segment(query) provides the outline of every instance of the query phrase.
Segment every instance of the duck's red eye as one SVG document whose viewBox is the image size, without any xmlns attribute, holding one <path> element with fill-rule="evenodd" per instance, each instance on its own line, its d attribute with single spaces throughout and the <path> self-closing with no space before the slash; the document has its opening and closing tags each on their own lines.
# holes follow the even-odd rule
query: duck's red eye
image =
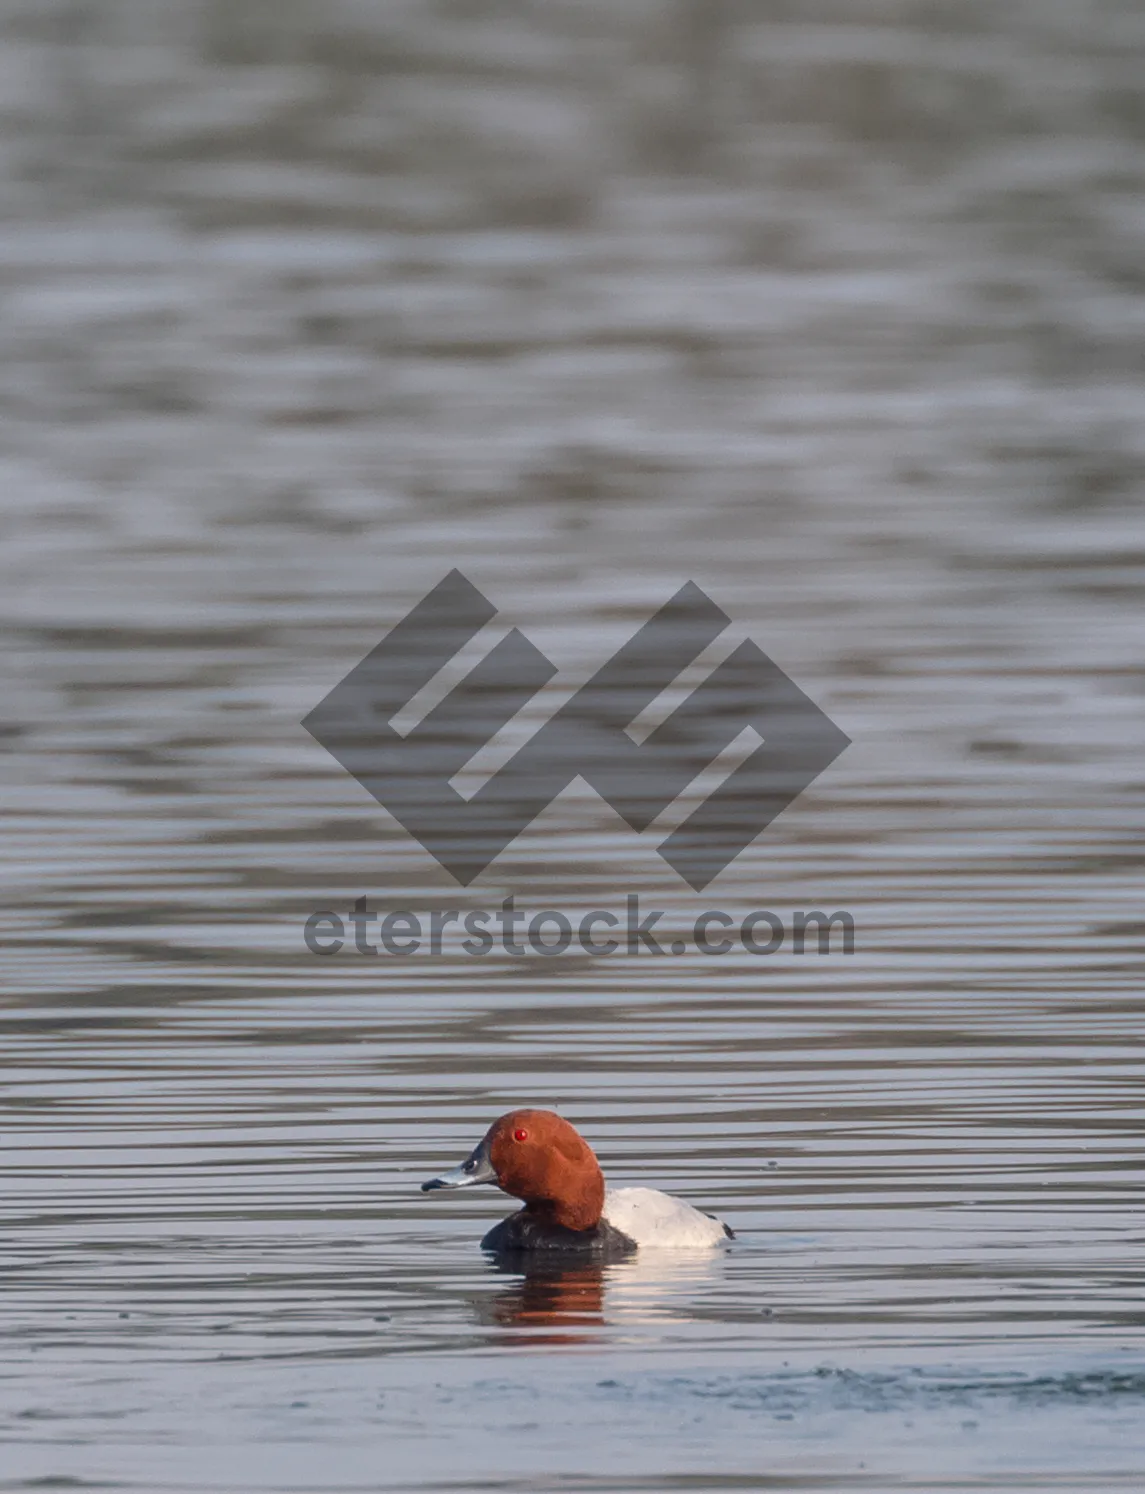
<svg viewBox="0 0 1145 1494">
<path fill-rule="evenodd" d="M 514 1139 L 519 1142 L 525 1142 L 528 1138 L 528 1131 L 523 1128 L 519 1128 L 514 1131 Z"/>
</svg>

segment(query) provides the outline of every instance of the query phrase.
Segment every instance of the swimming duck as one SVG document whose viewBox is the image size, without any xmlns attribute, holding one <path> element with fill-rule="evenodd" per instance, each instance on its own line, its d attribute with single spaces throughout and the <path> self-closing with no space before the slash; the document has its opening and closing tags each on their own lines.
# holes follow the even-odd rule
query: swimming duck
<svg viewBox="0 0 1145 1494">
<path fill-rule="evenodd" d="M 733 1231 L 721 1221 L 664 1192 L 642 1187 L 607 1189 L 596 1155 L 572 1125 L 553 1111 L 520 1108 L 497 1119 L 468 1157 L 457 1167 L 421 1184 L 422 1192 L 494 1183 L 508 1194 L 524 1201 L 524 1208 L 495 1225 L 481 1240 L 481 1249 L 498 1253 L 565 1251 L 601 1258 L 616 1258 L 650 1247 L 709 1249 L 727 1242 Z"/>
</svg>

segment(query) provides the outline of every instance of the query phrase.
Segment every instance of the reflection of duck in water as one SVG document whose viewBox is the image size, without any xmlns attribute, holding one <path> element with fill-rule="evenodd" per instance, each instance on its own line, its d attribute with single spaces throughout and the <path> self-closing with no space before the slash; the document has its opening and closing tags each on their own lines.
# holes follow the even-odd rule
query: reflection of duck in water
<svg viewBox="0 0 1145 1494">
<path fill-rule="evenodd" d="M 627 1333 L 638 1332 L 652 1324 L 685 1321 L 695 1317 L 697 1299 L 718 1280 L 724 1253 L 711 1251 L 653 1251 L 632 1252 L 625 1259 L 609 1262 L 543 1253 L 498 1255 L 490 1264 L 498 1275 L 511 1278 L 510 1283 L 490 1298 L 482 1296 L 477 1305 L 478 1321 L 504 1329 L 518 1329 L 526 1332 L 500 1336 L 494 1341 L 506 1347 L 523 1344 L 576 1345 L 595 1341 L 609 1328 Z"/>
<path fill-rule="evenodd" d="M 721 1221 L 672 1196 L 645 1187 L 606 1190 L 603 1175 L 593 1151 L 570 1124 L 552 1111 L 523 1109 L 501 1116 L 466 1160 L 456 1168 L 422 1184 L 423 1191 L 496 1183 L 503 1191 L 524 1201 L 525 1207 L 490 1230 L 481 1241 L 482 1248 L 499 1253 L 540 1252 L 571 1253 L 594 1260 L 622 1259 L 639 1248 L 710 1249 L 723 1244 L 733 1233 Z"/>
<path fill-rule="evenodd" d="M 532 1266 L 503 1291 L 496 1294 L 481 1315 L 502 1327 L 557 1328 L 570 1331 L 551 1338 L 546 1335 L 543 1342 L 579 1342 L 586 1337 L 584 1330 L 604 1327 L 604 1267 L 598 1262 L 587 1261 L 580 1265 L 561 1267 L 548 1264 Z M 513 1269 L 501 1261 L 497 1269 L 504 1271 Z"/>
</svg>

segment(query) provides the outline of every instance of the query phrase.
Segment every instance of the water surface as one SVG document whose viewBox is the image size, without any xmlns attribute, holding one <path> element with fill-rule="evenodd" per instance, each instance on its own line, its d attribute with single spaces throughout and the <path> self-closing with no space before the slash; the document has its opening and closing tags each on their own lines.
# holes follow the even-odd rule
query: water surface
<svg viewBox="0 0 1145 1494">
<path fill-rule="evenodd" d="M 1145 1472 L 1141 1148 L 1142 517 L 1140 17 L 1132 5 L 862 5 L 586 8 L 139 4 L 11 9 L 4 29 L 14 86 L 3 132 L 3 315 L 4 925 L 0 1490 L 89 1486 L 138 1491 L 1139 1489 Z M 300 728 L 301 717 L 455 564 L 561 668 L 555 687 L 582 680 L 688 578 L 698 582 L 852 737 L 854 746 L 701 897 L 587 790 L 573 787 L 473 887 L 461 891 Z M 463 1155 L 498 1112 L 521 1102 L 559 1106 L 595 1144 L 612 1182 L 662 1185 L 728 1217 L 738 1236 L 726 1255 L 526 1279 L 484 1261 L 475 1242 L 507 1204 L 494 1192 L 423 1198 L 417 1182 Z M 314 957 L 301 939 L 307 915 L 367 895 L 377 908 L 614 907 L 632 890 L 682 928 L 703 908 L 850 909 L 856 954 L 701 958 Z"/>
</svg>

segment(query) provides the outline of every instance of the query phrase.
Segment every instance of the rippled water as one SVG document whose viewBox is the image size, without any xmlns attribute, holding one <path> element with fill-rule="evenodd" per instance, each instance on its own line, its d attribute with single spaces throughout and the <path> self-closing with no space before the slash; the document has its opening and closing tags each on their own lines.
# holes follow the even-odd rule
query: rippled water
<svg viewBox="0 0 1145 1494">
<path fill-rule="evenodd" d="M 794 3 L 752 6 L 116 4 L 7 9 L 2 169 L 4 772 L 4 1077 L 0 1491 L 65 1486 L 147 1491 L 1139 1489 L 1145 1476 L 1141 891 L 1142 274 L 1142 18 L 1133 4 Z M 451 566 L 458 566 L 577 684 L 688 578 L 700 584 L 852 737 L 854 744 L 704 895 L 694 894 L 588 790 L 574 786 L 468 890 L 452 882 L 300 728 L 301 718 Z M 727 1216 L 738 1239 L 714 1261 L 637 1261 L 531 1279 L 486 1263 L 475 1242 L 508 1205 L 497 1193 L 425 1198 L 415 1188 L 514 1103 L 557 1104 L 592 1140 L 612 1181 L 665 1186 Z M 682 928 L 702 909 L 850 909 L 856 953 L 668 958 L 313 957 L 302 942 L 305 917 L 367 895 L 376 908 L 615 907 L 632 890 Z"/>
</svg>

